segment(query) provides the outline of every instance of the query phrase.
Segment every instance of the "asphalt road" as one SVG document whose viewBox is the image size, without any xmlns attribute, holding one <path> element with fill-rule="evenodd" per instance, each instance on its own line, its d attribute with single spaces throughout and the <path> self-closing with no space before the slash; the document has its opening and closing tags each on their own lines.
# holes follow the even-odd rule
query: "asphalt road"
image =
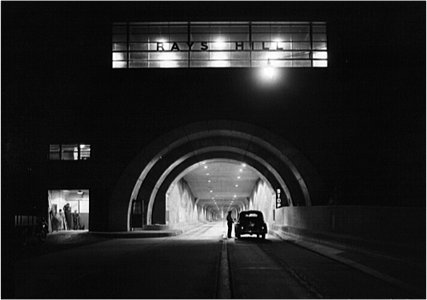
<svg viewBox="0 0 427 300">
<path fill-rule="evenodd" d="M 254 237 L 245 237 L 241 239 L 224 239 L 226 228 L 225 222 L 211 225 L 205 225 L 179 236 L 160 238 L 144 238 L 110 239 L 74 248 L 59 251 L 18 261 L 15 266 L 15 298 L 22 298 L 221 298 L 406 298 L 410 297 L 406 292 L 343 264 L 293 244 L 268 235 L 266 240 L 261 240 Z"/>
</svg>

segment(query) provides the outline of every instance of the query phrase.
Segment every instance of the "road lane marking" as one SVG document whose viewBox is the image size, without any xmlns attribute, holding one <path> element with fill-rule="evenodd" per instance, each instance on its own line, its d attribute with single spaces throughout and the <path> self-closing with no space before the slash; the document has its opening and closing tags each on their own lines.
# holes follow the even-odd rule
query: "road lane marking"
<svg viewBox="0 0 427 300">
<path fill-rule="evenodd" d="M 283 268 L 277 267 L 241 267 L 236 269 L 243 270 L 283 270 Z"/>
<path fill-rule="evenodd" d="M 231 299 L 232 297 L 230 281 L 229 262 L 228 263 L 227 241 L 228 240 L 223 240 L 222 243 L 221 255 L 220 262 L 220 266 L 218 284 L 218 289 L 217 298 L 220 299 Z"/>
</svg>

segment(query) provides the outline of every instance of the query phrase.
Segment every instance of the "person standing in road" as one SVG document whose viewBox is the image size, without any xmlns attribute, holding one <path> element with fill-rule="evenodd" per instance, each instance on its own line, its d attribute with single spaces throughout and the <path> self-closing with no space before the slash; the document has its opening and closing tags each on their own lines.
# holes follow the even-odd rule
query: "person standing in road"
<svg viewBox="0 0 427 300">
<path fill-rule="evenodd" d="M 228 230 L 227 237 L 230 238 L 231 238 L 232 227 L 233 223 L 233 219 L 231 215 L 232 211 L 229 211 L 227 217 L 227 222 Z"/>
</svg>

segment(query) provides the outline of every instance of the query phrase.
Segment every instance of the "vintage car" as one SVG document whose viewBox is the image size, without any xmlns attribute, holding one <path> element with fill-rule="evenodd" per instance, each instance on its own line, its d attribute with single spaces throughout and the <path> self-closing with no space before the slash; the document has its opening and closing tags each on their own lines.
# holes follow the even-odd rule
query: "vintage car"
<svg viewBox="0 0 427 300">
<path fill-rule="evenodd" d="M 237 222 L 235 224 L 235 234 L 236 238 L 240 238 L 243 234 L 256 235 L 264 240 L 267 233 L 267 225 L 264 221 L 263 215 L 261 211 L 252 210 L 248 211 L 244 211 L 240 212 Z"/>
</svg>

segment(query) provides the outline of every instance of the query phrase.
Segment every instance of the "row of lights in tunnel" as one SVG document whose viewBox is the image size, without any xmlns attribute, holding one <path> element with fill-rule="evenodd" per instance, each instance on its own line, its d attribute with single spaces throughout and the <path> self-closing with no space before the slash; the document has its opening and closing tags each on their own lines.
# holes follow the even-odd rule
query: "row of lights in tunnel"
<svg viewBox="0 0 427 300">
<path fill-rule="evenodd" d="M 247 166 L 244 162 L 243 164 L 242 162 L 241 167 L 239 170 L 239 173 L 242 173 L 244 168 Z M 218 211 L 220 211 L 220 210 L 216 201 L 215 196 L 211 197 L 211 198 L 214 202 Z M 208 168 L 205 161 L 201 164 L 204 165 L 204 169 L 207 170 Z M 232 200 L 229 205 L 228 210 L 232 207 L 231 206 L 234 202 L 234 200 Z M 240 184 L 236 183 L 234 185 L 235 188 L 238 188 Z M 239 180 L 241 179 L 241 175 L 237 175 L 237 180 Z M 238 195 L 234 194 L 232 199 L 236 199 Z M 208 183 L 212 183 L 212 179 L 208 179 Z M 208 173 L 206 173 L 206 176 L 210 176 L 211 175 L 208 171 Z M 215 192 L 211 189 L 210 188 L 210 193 L 214 193 Z"/>
</svg>

